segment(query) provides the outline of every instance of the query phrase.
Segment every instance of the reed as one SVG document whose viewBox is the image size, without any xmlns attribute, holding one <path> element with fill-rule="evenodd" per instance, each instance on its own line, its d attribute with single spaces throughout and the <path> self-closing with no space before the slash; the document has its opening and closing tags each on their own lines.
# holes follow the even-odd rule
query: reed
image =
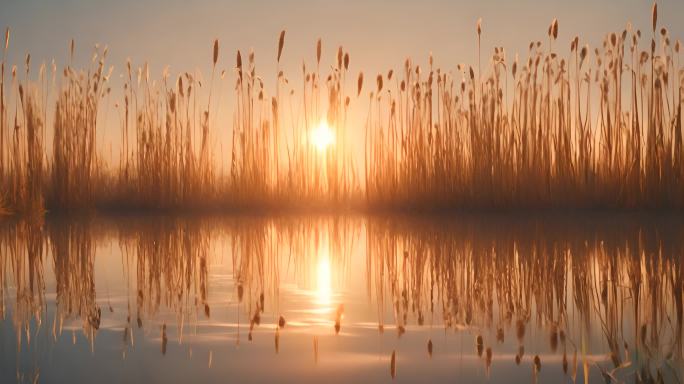
<svg viewBox="0 0 684 384">
<path fill-rule="evenodd" d="M 31 76 L 29 55 L 24 75 L 13 65 L 8 80 L 5 76 L 10 35 L 6 29 L 0 80 L 0 212 L 32 213 L 103 209 L 197 210 L 222 208 L 227 210 L 340 209 L 440 210 L 447 209 L 684 209 L 684 165 L 681 110 L 684 81 L 680 64 L 681 43 L 658 25 L 656 3 L 652 9 L 652 32 L 627 29 L 606 34 L 601 46 L 592 49 L 576 35 L 566 50 L 559 41 L 559 20 L 551 20 L 545 41 L 532 41 L 524 59 L 514 58 L 498 45 L 484 63 L 481 59 L 483 20 L 476 23 L 477 65 L 458 65 L 456 73 L 440 69 L 431 54 L 423 68 L 408 58 L 401 69 L 375 75 L 375 84 L 365 84 L 369 97 L 366 123 L 359 131 L 348 121 L 351 97 L 363 98 L 364 74 L 361 70 L 351 90 L 346 89 L 351 55 L 341 46 L 331 52 L 332 64 L 327 72 L 322 39 L 316 40 L 314 65 L 303 63 L 300 84 L 281 71 L 281 61 L 287 57 L 285 30 L 277 38 L 275 87 L 269 87 L 258 72 L 254 52 L 236 54 L 234 73 L 234 113 L 231 127 L 218 127 L 220 98 L 215 97 L 215 85 L 226 77 L 218 39 L 211 46 L 211 77 L 205 83 L 200 72 L 171 74 L 167 68 L 157 80 L 145 64 L 136 68 L 130 61 L 125 67 L 122 100 L 114 104 L 121 120 L 118 164 L 106 161 L 96 140 L 102 100 L 109 98 L 112 68 L 105 72 L 106 49 L 96 48 L 89 68 L 76 69 L 71 60 L 62 70 L 54 105 L 48 102 L 52 90 L 43 66 L 38 76 Z M 334 145 L 317 149 L 312 136 L 320 125 L 328 128 Z M 363 160 L 355 161 L 354 144 L 363 136 Z M 225 128 L 232 133 L 229 142 L 218 142 L 218 132 Z M 230 154 L 217 153 L 217 146 L 230 148 Z M 54 107 L 54 120 L 47 122 Z"/>
<path fill-rule="evenodd" d="M 653 39 L 649 50 L 643 52 L 640 43 L 642 33 L 629 27 L 621 32 L 607 34 L 602 45 L 591 55 L 587 46 L 580 49 L 579 37 L 572 39 L 569 53 L 561 53 L 555 43 L 558 36 L 558 21 L 554 19 L 548 29 L 548 45 L 539 41 L 530 43 L 527 61 L 512 63 L 503 48 L 495 46 L 486 74 L 463 65 L 455 75 L 434 67 L 432 56 L 426 70 L 408 60 L 396 85 L 381 94 L 382 76 L 378 76 L 377 95 L 371 94 L 371 116 L 367 130 L 368 165 L 365 178 L 369 206 L 396 208 L 608 208 L 616 209 L 663 208 L 681 209 L 684 168 L 682 161 L 681 97 L 682 81 L 680 68 L 676 66 L 680 48 L 675 49 L 665 28 L 656 36 L 657 6 L 653 4 Z M 482 27 L 477 21 L 477 46 L 479 52 Z M 514 96 L 510 103 L 506 101 L 510 93 Z M 509 79 L 514 88 L 508 90 Z"/>
<path fill-rule="evenodd" d="M 110 92 L 107 84 L 111 71 L 105 73 L 105 62 L 107 54 L 107 48 L 100 49 L 96 47 L 91 60 L 92 68 L 85 71 L 77 71 L 69 65 L 63 71 L 62 87 L 58 96 L 55 109 L 53 146 L 51 166 L 51 185 L 48 191 L 50 195 L 50 208 L 56 210 L 78 210 L 94 208 L 95 203 L 95 185 L 98 180 L 98 173 L 103 172 L 103 166 L 98 163 L 96 148 L 98 110 L 101 99 Z M 71 51 L 73 56 L 74 44 L 72 40 Z"/>
</svg>

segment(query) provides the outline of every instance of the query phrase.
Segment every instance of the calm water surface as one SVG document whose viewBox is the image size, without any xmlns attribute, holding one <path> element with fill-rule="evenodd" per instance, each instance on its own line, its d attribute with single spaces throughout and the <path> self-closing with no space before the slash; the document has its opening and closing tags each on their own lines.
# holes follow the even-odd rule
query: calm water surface
<svg viewBox="0 0 684 384">
<path fill-rule="evenodd" d="M 0 382 L 183 382 L 200 381 L 277 382 L 527 382 L 681 382 L 684 374 L 682 339 L 684 276 L 684 223 L 678 218 L 611 217 L 545 218 L 464 217 L 456 219 L 348 216 L 320 217 L 134 218 L 0 222 Z"/>
</svg>

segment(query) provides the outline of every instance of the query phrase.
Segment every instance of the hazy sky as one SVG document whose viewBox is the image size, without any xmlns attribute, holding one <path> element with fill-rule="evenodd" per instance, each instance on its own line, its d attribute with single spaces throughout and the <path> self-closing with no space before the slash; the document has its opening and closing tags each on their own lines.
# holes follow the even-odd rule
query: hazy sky
<svg viewBox="0 0 684 384">
<path fill-rule="evenodd" d="M 112 63 L 117 63 L 130 56 L 134 62 L 148 60 L 153 65 L 169 64 L 184 70 L 209 63 L 211 43 L 215 37 L 221 40 L 223 57 L 232 63 L 235 49 L 254 49 L 263 63 L 273 65 L 278 34 L 281 29 L 288 30 L 284 61 L 297 69 L 302 58 L 313 59 L 315 39 L 321 37 L 331 56 L 336 46 L 342 44 L 350 51 L 354 69 L 399 66 L 405 56 L 424 57 L 432 50 L 440 63 L 472 62 L 474 58 L 475 22 L 479 16 L 483 18 L 483 46 L 490 49 L 493 44 L 504 46 L 510 53 L 524 50 L 530 39 L 544 39 L 549 22 L 556 16 L 560 23 L 559 43 L 564 47 L 576 33 L 590 42 L 597 42 L 607 32 L 623 29 L 628 21 L 645 31 L 649 30 L 651 1 L 644 0 L 512 1 L 508 0 L 460 1 L 433 0 L 411 1 L 402 0 L 388 1 L 358 0 L 279 1 L 259 0 L 248 1 L 184 0 L 150 1 L 126 0 L 112 1 L 90 0 L 1 0 L 0 25 L 12 27 L 12 52 L 30 51 L 37 58 L 64 58 L 71 38 L 82 48 L 99 42 L 110 46 Z M 659 1 L 661 25 L 667 25 L 675 37 L 682 37 L 684 2 L 679 0 Z"/>
<path fill-rule="evenodd" d="M 583 43 L 598 45 L 605 33 L 623 30 L 628 22 L 645 32 L 650 31 L 650 0 L 511 1 L 507 0 L 460 1 L 430 0 L 415 1 L 345 0 L 291 1 L 257 0 L 248 1 L 184 0 L 150 1 L 128 0 L 111 1 L 45 0 L 0 0 L 0 27 L 11 27 L 10 62 L 22 62 L 26 52 L 31 52 L 34 63 L 55 58 L 59 66 L 66 61 L 70 39 L 75 37 L 77 53 L 82 63 L 89 58 L 94 44 L 98 42 L 109 46 L 109 64 L 113 64 L 117 75 L 123 71 L 128 56 L 136 66 L 148 60 L 154 77 L 159 78 L 162 67 L 168 64 L 174 73 L 199 69 L 207 74 L 210 68 L 212 42 L 216 37 L 221 41 L 220 69 L 234 67 L 235 50 L 255 49 L 258 69 L 272 89 L 278 35 L 281 29 L 287 29 L 283 65 L 286 75 L 300 85 L 302 59 L 311 64 L 315 62 L 315 41 L 322 37 L 324 63 L 333 63 L 337 45 L 343 45 L 351 57 L 350 71 L 355 76 L 362 69 L 371 80 L 379 72 L 386 73 L 389 68 L 399 69 L 408 55 L 419 63 L 426 63 L 429 52 L 433 52 L 436 66 L 452 71 L 458 63 L 476 64 L 475 23 L 479 16 L 483 18 L 483 57 L 491 53 L 494 45 L 505 47 L 510 61 L 517 51 L 524 57 L 531 39 L 546 41 L 547 28 L 554 16 L 559 19 L 558 53 L 569 54 L 570 39 L 579 34 Z M 684 0 L 661 0 L 659 4 L 659 25 L 667 26 L 674 38 L 684 37 Z M 223 89 L 221 103 L 231 109 L 231 77 Z"/>
</svg>

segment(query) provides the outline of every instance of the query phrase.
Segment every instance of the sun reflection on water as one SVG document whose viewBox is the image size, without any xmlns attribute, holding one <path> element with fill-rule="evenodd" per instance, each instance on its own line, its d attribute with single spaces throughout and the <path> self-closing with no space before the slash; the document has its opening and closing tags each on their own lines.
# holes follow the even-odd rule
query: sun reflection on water
<svg viewBox="0 0 684 384">
<path fill-rule="evenodd" d="M 332 302 L 332 284 L 330 258 L 327 247 L 323 247 L 323 249 L 319 249 L 317 265 L 316 298 L 316 304 L 326 309 L 326 313 L 330 310 L 330 306 Z"/>
</svg>

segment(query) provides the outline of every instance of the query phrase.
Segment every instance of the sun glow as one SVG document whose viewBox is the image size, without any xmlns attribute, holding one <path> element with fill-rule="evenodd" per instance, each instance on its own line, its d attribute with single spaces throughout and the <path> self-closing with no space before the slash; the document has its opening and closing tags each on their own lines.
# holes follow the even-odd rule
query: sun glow
<svg viewBox="0 0 684 384">
<path fill-rule="evenodd" d="M 325 151 L 328 147 L 334 143 L 334 134 L 325 120 L 322 120 L 318 126 L 311 130 L 310 135 L 310 140 L 313 145 L 320 151 Z"/>
<path fill-rule="evenodd" d="M 317 265 L 317 289 L 316 293 L 318 304 L 326 306 L 330 306 L 332 295 L 332 286 L 331 269 L 329 256 L 326 252 L 320 254 Z"/>
</svg>

